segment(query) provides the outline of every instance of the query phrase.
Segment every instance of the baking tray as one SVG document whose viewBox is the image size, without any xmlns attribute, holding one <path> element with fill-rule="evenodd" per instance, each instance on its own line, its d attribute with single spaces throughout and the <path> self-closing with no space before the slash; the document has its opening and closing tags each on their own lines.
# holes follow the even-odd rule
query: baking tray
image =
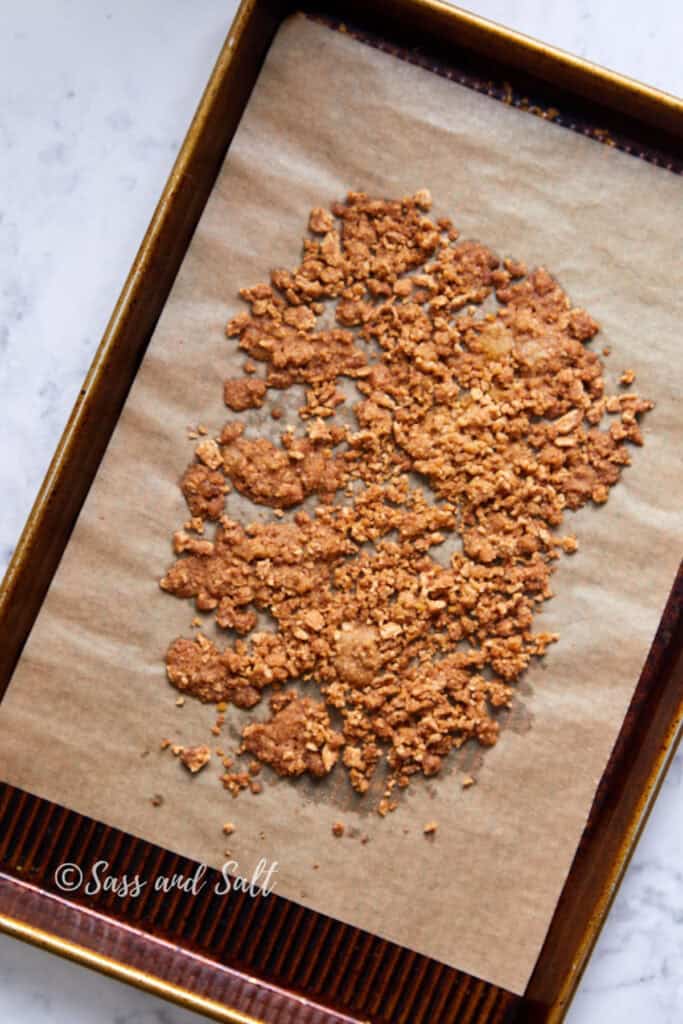
<svg viewBox="0 0 683 1024">
<path fill-rule="evenodd" d="M 125 900 L 105 892 L 89 898 L 67 898 L 53 883 L 57 865 L 107 856 L 114 874 L 191 874 L 197 866 L 188 860 L 6 784 L 0 790 L 0 927 L 12 934 L 165 996 L 220 1020 L 324 1023 L 357 1021 L 454 1024 L 458 1022 L 553 1022 L 562 1020 L 678 740 L 683 713 L 683 570 L 679 572 L 599 790 L 526 994 L 521 997 L 274 895 L 266 902 L 238 893 L 212 898 L 210 885 L 198 896 L 153 894 Z M 4 693 L 57 566 L 275 32 L 283 19 L 297 10 L 457 82 L 678 173 L 683 173 L 683 102 L 453 8 L 430 0 L 298 3 L 281 0 L 243 0 L 22 535 L 0 593 L 0 693 Z"/>
</svg>

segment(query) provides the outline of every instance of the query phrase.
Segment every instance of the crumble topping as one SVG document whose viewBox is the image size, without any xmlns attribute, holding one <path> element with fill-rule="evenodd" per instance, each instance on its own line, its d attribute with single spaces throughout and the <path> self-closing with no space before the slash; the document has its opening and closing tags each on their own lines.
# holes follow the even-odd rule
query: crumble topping
<svg viewBox="0 0 683 1024">
<path fill-rule="evenodd" d="M 211 758 L 211 753 L 208 747 L 204 745 L 190 747 L 184 747 L 179 755 L 180 760 L 189 771 L 194 774 L 204 768 Z"/>
<path fill-rule="evenodd" d="M 219 645 L 202 633 L 173 640 L 166 655 L 167 678 L 183 694 L 226 707 L 253 708 L 267 695 L 271 717 L 244 726 L 241 751 L 253 759 L 248 769 L 228 770 L 221 778 L 229 792 L 261 791 L 254 775 L 262 763 L 281 776 L 323 778 L 341 764 L 357 794 L 368 792 L 380 764 L 387 770 L 378 813 L 387 814 L 413 775 L 436 776 L 450 753 L 471 739 L 490 747 L 499 737 L 499 711 L 510 706 L 519 676 L 558 636 L 534 629 L 534 616 L 551 595 L 550 580 L 558 558 L 578 552 L 578 539 L 564 530 L 567 511 L 605 503 L 631 457 L 629 445 L 643 444 L 639 419 L 653 404 L 630 391 L 606 395 L 601 358 L 588 346 L 599 326 L 586 311 L 576 308 L 548 270 L 501 258 L 479 241 L 462 240 L 449 218 L 428 218 L 432 196 L 426 189 L 398 200 L 380 200 L 352 191 L 343 202 L 311 210 L 301 263 L 239 293 L 249 308 L 231 319 L 226 334 L 247 355 L 243 377 L 224 382 L 224 401 L 234 413 L 262 406 L 268 389 L 304 388 L 296 426 L 286 426 L 277 442 L 248 434 L 240 418 L 229 419 L 217 437 L 203 436 L 180 483 L 192 518 L 172 539 L 177 558 L 160 581 L 162 589 L 213 616 L 227 638 Z M 226 496 L 232 489 L 273 512 L 276 521 L 241 523 L 226 514 Z M 298 680 L 312 685 L 319 700 L 286 688 Z M 201 749 L 183 748 L 180 759 L 192 770 Z M 270 613 L 276 629 L 259 629 L 259 613 Z M 622 389 L 635 381 L 635 370 L 621 376 Z M 348 404 L 342 424 L 336 412 Z"/>
</svg>

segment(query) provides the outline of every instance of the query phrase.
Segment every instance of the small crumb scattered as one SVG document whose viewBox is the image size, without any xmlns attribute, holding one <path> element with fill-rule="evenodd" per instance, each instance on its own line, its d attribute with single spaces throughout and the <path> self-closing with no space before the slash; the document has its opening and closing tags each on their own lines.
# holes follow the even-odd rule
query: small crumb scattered
<svg viewBox="0 0 683 1024">
<path fill-rule="evenodd" d="M 345 828 L 344 824 L 338 821 L 334 823 L 331 830 L 333 835 L 338 838 L 343 836 L 345 832 Z"/>
<path fill-rule="evenodd" d="M 229 772 L 229 771 L 220 776 L 223 785 L 231 794 L 234 799 L 244 790 L 249 786 L 250 779 L 246 772 L 240 771 Z"/>
<path fill-rule="evenodd" d="M 204 745 L 190 747 L 184 747 L 179 757 L 186 768 L 187 767 L 191 773 L 195 774 L 205 767 L 211 757 L 210 749 Z"/>
<path fill-rule="evenodd" d="M 424 825 L 423 831 L 425 835 L 431 835 L 437 832 L 438 827 L 438 823 L 435 821 L 431 821 Z"/>
<path fill-rule="evenodd" d="M 226 835 L 230 835 L 234 833 L 235 829 L 235 825 L 231 822 L 228 822 L 223 825 L 223 833 Z"/>
<path fill-rule="evenodd" d="M 469 788 L 475 784 L 475 779 L 470 775 L 468 775 L 463 778 L 462 783 L 462 788 L 466 789 Z"/>
<path fill-rule="evenodd" d="M 623 386 L 629 386 L 635 382 L 636 376 L 634 369 L 626 369 L 622 374 L 620 378 L 620 384 Z"/>
<path fill-rule="evenodd" d="M 155 794 L 151 799 L 152 806 L 157 807 L 161 806 L 164 802 L 164 797 L 160 794 Z"/>
<path fill-rule="evenodd" d="M 176 699 L 175 704 L 176 707 L 183 707 L 185 703 L 185 698 L 181 696 Z"/>
</svg>

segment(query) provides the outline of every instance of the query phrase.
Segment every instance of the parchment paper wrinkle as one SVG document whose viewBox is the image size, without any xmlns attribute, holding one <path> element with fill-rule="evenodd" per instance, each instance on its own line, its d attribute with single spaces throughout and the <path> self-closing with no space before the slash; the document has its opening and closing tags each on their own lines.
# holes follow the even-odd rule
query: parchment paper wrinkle
<svg viewBox="0 0 683 1024">
<path fill-rule="evenodd" d="M 0 775 L 18 786 L 215 867 L 224 861 L 223 821 L 237 823 L 229 844 L 244 874 L 263 856 L 279 861 L 276 892 L 519 993 L 534 966 L 592 801 L 656 628 L 681 555 L 683 491 L 680 451 L 683 181 L 658 168 L 494 101 L 297 16 L 285 23 L 276 38 L 149 347 L 110 445 L 0 711 Z M 588 507 L 566 518 L 581 542 L 577 556 L 563 559 L 552 581 L 556 596 L 536 619 L 535 628 L 560 631 L 561 639 L 526 675 L 524 701 L 533 721 L 525 734 L 509 729 L 486 755 L 477 785 L 463 792 L 456 772 L 412 784 L 398 812 L 382 820 L 357 801 L 338 808 L 338 789 L 271 782 L 260 796 L 231 800 L 217 782 L 218 760 L 194 778 L 157 746 L 164 735 L 185 743 L 206 743 L 213 710 L 190 700 L 180 710 L 165 678 L 163 656 L 170 639 L 190 633 L 191 606 L 162 593 L 156 582 L 172 559 L 170 535 L 188 516 L 177 482 L 195 447 L 186 437 L 187 425 L 203 423 L 216 432 L 230 415 L 222 403 L 222 379 L 241 372 L 243 356 L 223 334 L 227 319 L 242 309 L 237 289 L 266 279 L 271 266 L 296 266 L 308 211 L 358 189 L 393 198 L 425 186 L 433 192 L 436 215 L 452 215 L 462 234 L 533 265 L 545 265 L 571 296 L 603 325 L 592 346 L 610 345 L 608 384 L 629 366 L 637 371 L 637 391 L 658 403 L 643 423 L 646 441 L 603 508 Z M 249 412 L 246 420 L 274 437 L 283 428 L 262 412 Z M 270 516 L 230 495 L 230 514 Z M 240 718 L 231 711 L 225 749 L 235 745 Z M 433 842 L 422 837 L 422 826 L 432 819 L 440 825 Z M 347 837 L 333 840 L 330 825 L 343 816 Z M 354 826 L 370 837 L 366 846 L 347 836 Z M 163 793 L 163 807 L 152 807 L 153 794 Z"/>
</svg>

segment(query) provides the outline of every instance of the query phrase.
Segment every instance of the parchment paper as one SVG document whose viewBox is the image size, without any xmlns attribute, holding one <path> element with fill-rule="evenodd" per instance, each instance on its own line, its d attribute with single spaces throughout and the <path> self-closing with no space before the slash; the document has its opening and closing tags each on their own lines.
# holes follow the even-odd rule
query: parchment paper
<svg viewBox="0 0 683 1024">
<path fill-rule="evenodd" d="M 683 182 L 672 174 L 498 103 L 297 16 L 279 32 L 146 355 L 98 475 L 0 710 L 0 775 L 16 785 L 215 867 L 224 863 L 223 821 L 238 825 L 228 844 L 246 875 L 262 856 L 279 862 L 274 891 L 520 993 L 533 968 L 601 776 L 649 647 L 681 555 L 683 483 L 679 453 L 683 295 L 681 276 Z M 296 265 L 309 207 L 342 198 L 350 188 L 398 197 L 423 186 L 432 189 L 436 214 L 452 215 L 464 237 L 478 238 L 499 252 L 550 268 L 573 299 L 604 325 L 593 346 L 611 345 L 609 384 L 628 366 L 638 371 L 637 389 L 658 404 L 645 420 L 646 443 L 603 508 L 584 508 L 570 523 L 581 541 L 579 554 L 563 561 L 552 580 L 556 595 L 534 624 L 561 633 L 561 640 L 526 674 L 523 700 L 532 722 L 526 732 L 509 727 L 485 757 L 476 787 L 464 792 L 455 773 L 413 783 L 399 811 L 383 820 L 339 787 L 269 783 L 261 796 L 232 799 L 217 783 L 218 761 L 194 778 L 157 745 L 164 735 L 188 743 L 205 742 L 213 710 L 189 700 L 181 711 L 165 678 L 162 655 L 172 637 L 191 634 L 192 606 L 160 592 L 157 581 L 171 561 L 170 534 L 188 517 L 177 482 L 192 454 L 186 426 L 204 422 L 214 433 L 227 418 L 221 382 L 244 361 L 222 332 L 227 318 L 242 309 L 237 288 L 265 280 L 271 267 Z M 370 842 L 331 838 L 330 826 L 337 818 L 369 835 Z M 432 818 L 440 823 L 435 842 L 422 837 L 422 825 Z M 223 747 L 234 746 L 238 722 L 233 715 Z M 154 793 L 164 794 L 164 806 L 152 807 Z"/>
</svg>

